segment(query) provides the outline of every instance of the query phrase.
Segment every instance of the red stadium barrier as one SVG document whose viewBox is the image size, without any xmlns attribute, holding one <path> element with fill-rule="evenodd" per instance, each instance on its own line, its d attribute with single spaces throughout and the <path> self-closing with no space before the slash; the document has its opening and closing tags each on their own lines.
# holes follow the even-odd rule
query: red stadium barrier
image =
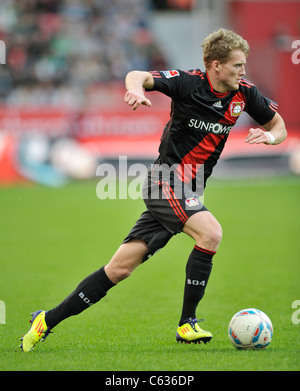
<svg viewBox="0 0 300 391">
<path fill-rule="evenodd" d="M 81 111 L 74 111 L 60 108 L 16 109 L 0 107 L 0 183 L 13 183 L 20 180 L 23 172 L 20 163 L 18 167 L 18 142 L 23 140 L 25 136 L 37 133 L 45 135 L 53 141 L 65 137 L 75 139 L 93 155 L 103 159 L 116 159 L 120 156 L 125 156 L 129 159 L 155 159 L 158 155 L 158 149 L 163 129 L 169 118 L 169 112 L 165 109 L 159 110 L 154 107 L 150 108 L 140 107 L 134 114 L 130 109 L 106 110 L 101 109 Z M 223 153 L 222 158 L 275 154 L 288 154 L 300 149 L 300 132 L 298 128 L 288 128 L 289 138 L 283 143 L 272 148 L 266 145 L 249 145 L 244 142 L 248 129 L 234 128 L 231 132 Z"/>
<path fill-rule="evenodd" d="M 25 178 L 19 173 L 17 160 L 16 157 L 17 142 L 14 136 L 8 133 L 0 135 L 0 183 L 3 185 L 9 185 L 17 183 L 22 183 L 26 182 Z"/>
</svg>

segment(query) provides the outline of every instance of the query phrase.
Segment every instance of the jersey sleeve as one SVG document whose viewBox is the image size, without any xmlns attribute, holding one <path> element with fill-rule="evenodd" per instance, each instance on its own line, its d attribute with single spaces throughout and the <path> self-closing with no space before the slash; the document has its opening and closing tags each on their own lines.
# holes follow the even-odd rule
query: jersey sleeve
<svg viewBox="0 0 300 391">
<path fill-rule="evenodd" d="M 196 72 L 183 71 L 176 69 L 177 70 L 157 71 L 150 71 L 153 77 L 154 81 L 154 85 L 151 90 L 147 89 L 145 91 L 158 91 L 172 98 L 182 97 L 189 93 L 195 86 L 195 80 Z"/>
<path fill-rule="evenodd" d="M 244 85 L 246 98 L 247 98 L 245 110 L 258 124 L 263 125 L 270 121 L 274 116 L 278 109 L 278 104 L 274 101 L 262 95 L 254 84 L 249 82 L 244 81 L 243 83 Z"/>
</svg>

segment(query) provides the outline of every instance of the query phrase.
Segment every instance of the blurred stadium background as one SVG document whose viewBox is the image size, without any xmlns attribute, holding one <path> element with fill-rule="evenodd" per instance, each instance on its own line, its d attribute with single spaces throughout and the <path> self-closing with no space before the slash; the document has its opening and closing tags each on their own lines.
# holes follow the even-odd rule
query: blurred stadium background
<svg viewBox="0 0 300 391">
<path fill-rule="evenodd" d="M 245 145 L 243 141 L 252 121 L 244 112 L 232 132 L 220 163 L 214 173 L 214 177 L 233 178 L 273 175 L 300 175 L 300 119 L 297 106 L 300 82 L 300 65 L 292 62 L 293 42 L 300 39 L 300 0 L 289 1 L 263 0 L 258 1 L 236 0 L 26 0 L 2 0 L 0 7 L 0 40 L 5 44 L 1 46 L 0 85 L 0 186 L 32 182 L 36 182 L 51 186 L 60 186 L 73 179 L 80 180 L 95 178 L 97 164 L 104 161 L 115 161 L 122 155 L 133 161 L 151 161 L 156 157 L 160 135 L 169 115 L 170 103 L 169 99 L 157 93 L 151 93 L 152 109 L 141 107 L 135 114 L 123 102 L 125 74 L 130 70 L 181 69 L 203 68 L 201 42 L 206 35 L 220 27 L 231 28 L 245 37 L 251 45 L 251 54 L 248 60 L 246 77 L 253 81 L 265 95 L 279 102 L 279 111 L 286 123 L 289 137 L 283 144 L 275 147 Z"/>
</svg>

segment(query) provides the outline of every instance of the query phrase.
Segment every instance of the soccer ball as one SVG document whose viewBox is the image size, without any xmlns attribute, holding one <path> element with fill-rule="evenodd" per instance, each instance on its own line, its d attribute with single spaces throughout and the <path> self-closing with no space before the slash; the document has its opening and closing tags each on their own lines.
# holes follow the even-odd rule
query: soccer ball
<svg viewBox="0 0 300 391">
<path fill-rule="evenodd" d="M 249 308 L 250 309 L 245 309 L 238 312 L 233 316 L 229 324 L 228 331 L 228 335 L 231 342 L 237 349 L 246 349 L 250 348 L 255 349 L 260 349 L 264 348 L 269 345 L 272 339 L 273 333 L 273 327 L 271 321 L 267 315 L 263 312 L 257 309 Z"/>
</svg>

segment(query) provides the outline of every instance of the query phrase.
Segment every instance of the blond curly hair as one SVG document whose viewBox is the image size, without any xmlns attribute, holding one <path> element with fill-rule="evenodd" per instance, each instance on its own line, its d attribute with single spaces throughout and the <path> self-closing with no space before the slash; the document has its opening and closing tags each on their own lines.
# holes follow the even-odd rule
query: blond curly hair
<svg viewBox="0 0 300 391">
<path fill-rule="evenodd" d="M 217 60 L 221 63 L 225 63 L 230 60 L 232 50 L 239 49 L 243 51 L 246 57 L 250 54 L 250 50 L 248 42 L 239 35 L 232 31 L 222 28 L 216 31 L 215 31 L 206 37 L 201 45 L 203 49 L 203 61 L 206 68 L 209 69 L 211 65 L 212 61 Z"/>
</svg>

